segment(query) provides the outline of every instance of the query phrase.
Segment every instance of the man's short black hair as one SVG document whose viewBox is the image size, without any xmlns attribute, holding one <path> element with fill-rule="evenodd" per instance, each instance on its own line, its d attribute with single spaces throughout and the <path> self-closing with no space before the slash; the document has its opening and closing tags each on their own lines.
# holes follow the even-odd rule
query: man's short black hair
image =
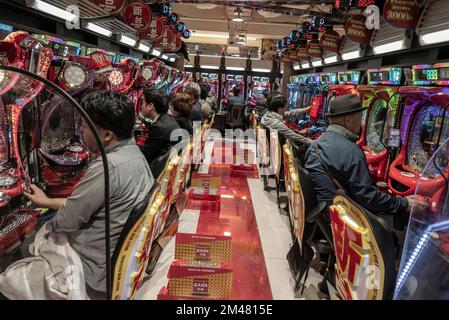
<svg viewBox="0 0 449 320">
<path fill-rule="evenodd" d="M 152 103 L 154 104 L 157 113 L 159 114 L 163 114 L 168 112 L 168 100 L 167 96 L 164 91 L 156 89 L 146 89 L 145 88 L 144 93 L 145 100 L 147 104 Z"/>
<path fill-rule="evenodd" d="M 199 86 L 200 84 L 201 91 L 200 98 L 203 100 L 205 100 L 208 96 L 210 89 L 208 84 L 204 83 L 200 83 Z"/>
<path fill-rule="evenodd" d="M 268 98 L 270 93 L 268 89 L 264 89 L 266 90 L 263 90 L 262 95 L 267 99 Z"/>
<path fill-rule="evenodd" d="M 239 96 L 241 92 L 241 90 L 240 86 L 236 86 L 238 85 L 234 86 L 232 89 L 232 93 L 233 91 L 234 96 Z"/>
<path fill-rule="evenodd" d="M 134 109 L 131 103 L 126 96 L 118 93 L 110 92 L 93 92 L 84 98 L 81 103 L 82 108 L 84 109 L 94 123 L 101 128 L 109 130 L 115 133 L 115 134 L 119 140 L 131 138 L 133 134 L 133 130 L 135 123 L 135 118 Z"/>
<path fill-rule="evenodd" d="M 277 112 L 279 108 L 283 108 L 286 106 L 287 102 L 286 98 L 282 95 L 278 95 L 272 97 L 268 106 L 268 108 L 270 111 Z"/>
<path fill-rule="evenodd" d="M 267 106 L 269 106 L 273 98 L 277 96 L 281 96 L 281 93 L 276 91 L 274 92 L 272 92 L 268 95 L 267 100 Z"/>
</svg>

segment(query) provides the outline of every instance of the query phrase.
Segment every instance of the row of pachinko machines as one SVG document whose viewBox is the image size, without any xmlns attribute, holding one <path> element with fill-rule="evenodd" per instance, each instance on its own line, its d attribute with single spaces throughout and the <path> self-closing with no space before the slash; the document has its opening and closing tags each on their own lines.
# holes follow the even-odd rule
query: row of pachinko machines
<svg viewBox="0 0 449 320">
<path fill-rule="evenodd" d="M 446 140 L 449 136 L 449 62 L 435 65 L 417 65 L 410 69 L 396 68 L 371 69 L 365 72 L 354 71 L 293 76 L 290 84 L 289 101 L 290 109 L 311 107 L 310 111 L 301 119 L 288 119 L 288 124 L 292 129 L 300 131 L 305 135 L 316 139 L 326 130 L 327 122 L 324 116 L 331 97 L 347 94 L 356 94 L 361 96 L 363 103 L 367 108 L 362 118 L 360 139 L 357 143 L 365 152 L 373 180 L 382 188 L 396 195 L 405 196 L 414 194 L 417 181 L 423 173 L 425 166 L 434 153 Z M 433 204 L 442 194 L 437 191 L 445 188 L 446 182 L 441 173 L 447 170 L 449 158 L 445 155 L 440 157 L 435 165 L 427 171 L 429 188 L 421 194 Z M 362 84 L 366 78 L 366 84 Z"/>
<path fill-rule="evenodd" d="M 395 293 L 395 299 L 449 299 L 449 290 L 447 273 L 449 258 L 449 116 L 449 63 L 439 63 L 434 65 L 416 65 L 409 68 L 391 67 L 361 71 L 313 74 L 293 76 L 289 85 L 289 103 L 291 109 L 311 107 L 309 112 L 301 119 L 287 119 L 287 124 L 292 128 L 314 139 L 318 138 L 326 129 L 327 121 L 324 115 L 332 97 L 347 94 L 356 94 L 360 96 L 366 109 L 362 118 L 360 137 L 357 143 L 364 151 L 372 179 L 382 191 L 399 196 L 415 195 L 429 204 L 429 212 L 424 215 L 412 210 L 410 219 L 399 219 L 392 217 L 393 226 L 399 233 L 407 227 L 407 234 L 402 251 L 403 255 Z"/>
<path fill-rule="evenodd" d="M 89 153 L 81 138 L 82 117 L 74 108 L 69 100 L 32 75 L 36 75 L 60 87 L 76 101 L 80 102 L 87 94 L 96 91 L 107 91 L 120 93 L 128 97 L 136 116 L 135 134 L 137 142 L 145 141 L 148 125 L 147 120 L 140 116 L 139 103 L 146 87 L 164 90 L 169 94 L 178 91 L 189 78 L 186 74 L 168 66 L 156 59 L 148 60 L 140 60 L 130 57 L 121 57 L 99 49 L 93 49 L 81 56 L 80 44 L 49 36 L 17 31 L 8 34 L 0 43 L 0 257 L 14 246 L 36 223 L 36 217 L 41 213 L 26 209 L 29 205 L 23 195 L 24 191 L 29 192 L 31 183 L 40 184 L 50 197 L 63 198 L 70 195 L 84 173 L 90 158 Z M 25 71 L 31 72 L 28 76 Z"/>
</svg>

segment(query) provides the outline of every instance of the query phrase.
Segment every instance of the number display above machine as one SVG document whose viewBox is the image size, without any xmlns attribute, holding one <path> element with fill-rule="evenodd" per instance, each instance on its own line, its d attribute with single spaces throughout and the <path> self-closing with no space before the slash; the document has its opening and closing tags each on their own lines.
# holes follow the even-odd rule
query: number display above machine
<svg viewBox="0 0 449 320">
<path fill-rule="evenodd" d="M 338 72 L 338 83 L 344 85 L 348 84 L 349 85 L 359 85 L 361 80 L 361 72 L 359 71 L 348 71 L 344 72 Z"/>
<path fill-rule="evenodd" d="M 372 85 L 376 85 L 380 84 L 385 85 L 401 85 L 402 73 L 402 68 L 386 67 L 387 68 L 375 69 L 370 69 L 367 71 L 368 79 L 368 84 Z"/>
<path fill-rule="evenodd" d="M 449 85 L 449 63 L 440 63 L 433 65 L 417 65 L 413 66 L 412 71 L 412 81 L 414 85 Z"/>
<path fill-rule="evenodd" d="M 337 73 L 321 73 L 320 76 L 320 80 L 321 84 L 325 84 L 332 85 L 337 84 Z"/>
<path fill-rule="evenodd" d="M 218 74 L 214 73 L 201 73 L 201 78 L 207 80 L 217 80 L 218 78 Z"/>
<path fill-rule="evenodd" d="M 65 41 L 59 38 L 50 36 L 37 34 L 33 34 L 32 36 L 43 43 L 46 46 L 50 47 L 53 52 L 53 60 L 68 59 L 69 56 L 74 55 L 80 55 L 81 51 L 81 44 L 79 43 L 69 41 Z"/>
</svg>

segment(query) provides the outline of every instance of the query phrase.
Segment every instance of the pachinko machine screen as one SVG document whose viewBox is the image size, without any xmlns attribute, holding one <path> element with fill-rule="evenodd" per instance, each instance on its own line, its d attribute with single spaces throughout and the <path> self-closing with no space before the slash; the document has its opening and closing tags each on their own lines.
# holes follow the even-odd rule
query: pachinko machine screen
<svg viewBox="0 0 449 320">
<path fill-rule="evenodd" d="M 448 138 L 449 128 L 449 112 L 445 112 L 445 108 L 441 106 L 429 104 L 419 110 L 412 123 L 407 150 L 407 164 L 409 168 L 417 172 L 422 173 L 430 158 L 442 143 Z M 440 175 L 448 163 L 448 156 L 447 150 L 437 157 L 435 163 L 431 163 L 425 172 L 430 178 L 434 178 Z"/>
</svg>

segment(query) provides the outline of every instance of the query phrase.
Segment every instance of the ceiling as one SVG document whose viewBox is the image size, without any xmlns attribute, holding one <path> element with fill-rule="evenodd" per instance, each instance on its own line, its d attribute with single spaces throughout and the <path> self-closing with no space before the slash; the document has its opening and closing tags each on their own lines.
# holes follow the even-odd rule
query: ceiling
<svg viewBox="0 0 449 320">
<path fill-rule="evenodd" d="M 193 44 L 210 51 L 210 46 L 203 45 L 218 45 L 224 47 L 226 53 L 233 54 L 239 51 L 246 55 L 248 48 L 261 48 L 262 39 L 281 39 L 294 30 L 305 21 L 309 21 L 312 15 L 326 16 L 334 20 L 337 24 L 336 30 L 343 33 L 342 26 L 338 26 L 339 20 L 333 11 L 335 0 L 319 1 L 227 1 L 224 5 L 222 1 L 177 1 L 171 4 L 174 10 L 193 33 L 191 38 L 186 41 L 191 49 Z M 232 18 L 237 7 L 240 7 L 243 22 L 233 22 Z M 236 40 L 241 33 L 246 34 L 246 44 L 237 44 Z M 221 54 L 221 50 L 217 50 L 216 54 Z"/>
</svg>

